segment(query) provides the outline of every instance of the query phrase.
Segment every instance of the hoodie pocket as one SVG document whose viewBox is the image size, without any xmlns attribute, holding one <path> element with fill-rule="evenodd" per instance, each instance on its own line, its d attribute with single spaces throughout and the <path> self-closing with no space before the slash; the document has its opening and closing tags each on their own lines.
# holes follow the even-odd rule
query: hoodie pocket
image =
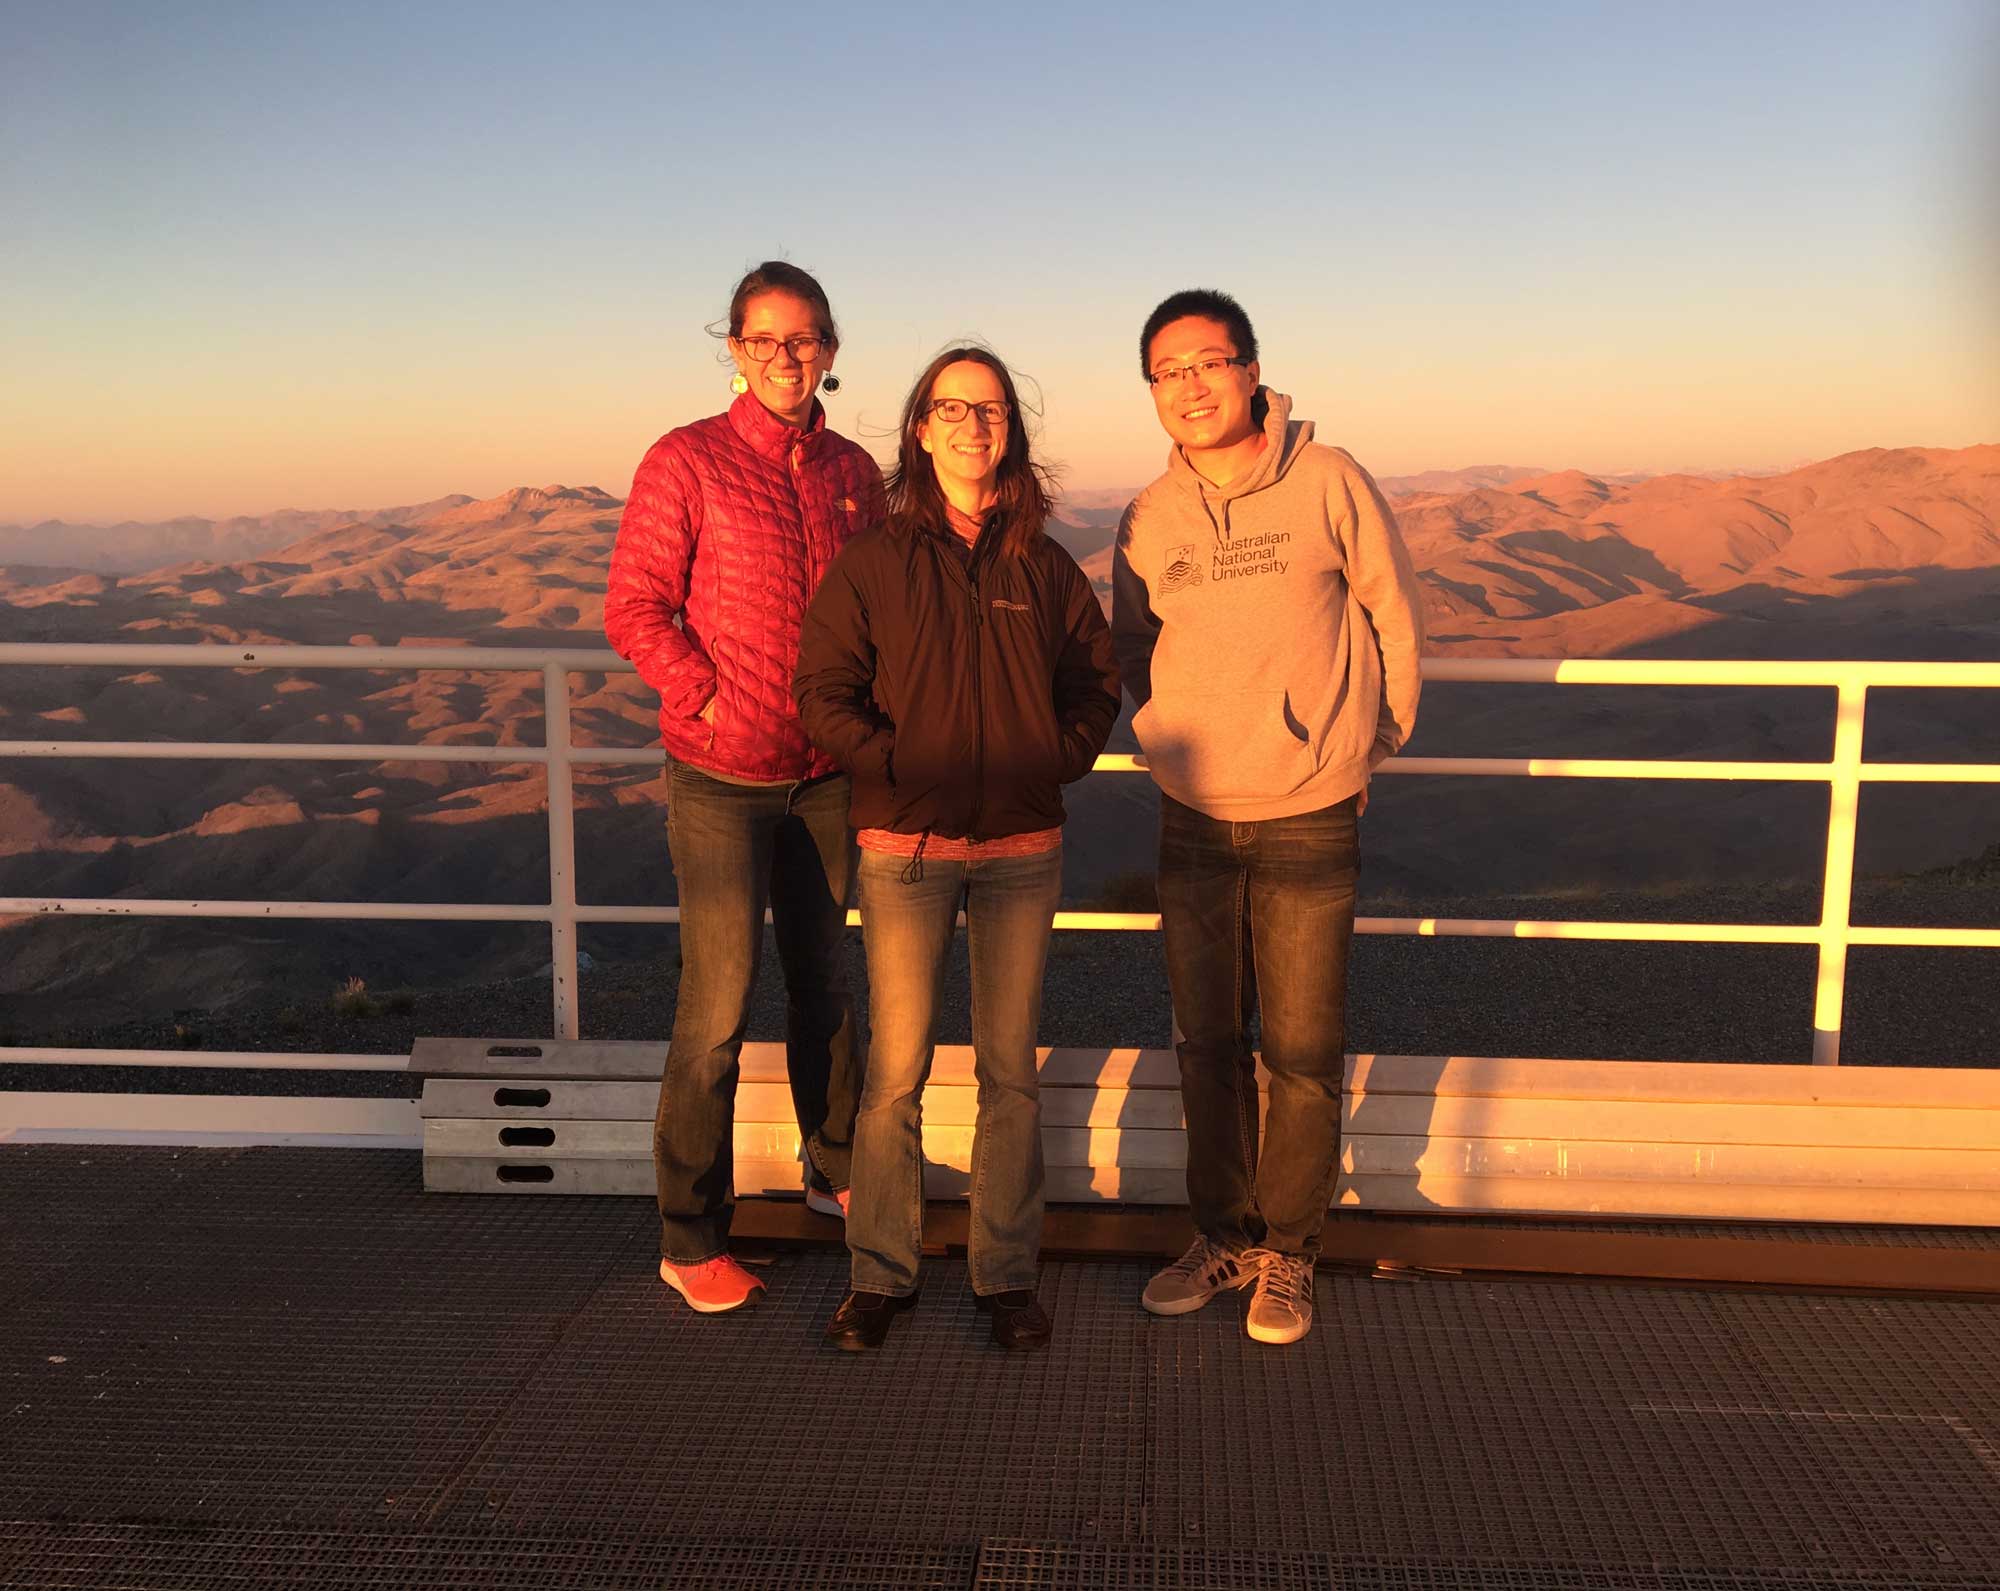
<svg viewBox="0 0 2000 1591">
<path fill-rule="evenodd" d="M 1197 805 L 1202 801 L 1281 799 L 1294 793 L 1311 778 L 1317 766 L 1285 691 L 1243 691 L 1164 698 L 1156 693 L 1132 724 L 1158 784 Z"/>
</svg>

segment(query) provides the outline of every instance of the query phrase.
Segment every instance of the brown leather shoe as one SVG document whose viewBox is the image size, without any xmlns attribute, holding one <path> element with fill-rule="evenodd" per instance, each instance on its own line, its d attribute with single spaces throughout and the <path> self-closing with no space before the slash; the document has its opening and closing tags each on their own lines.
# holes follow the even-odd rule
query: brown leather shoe
<svg viewBox="0 0 2000 1591">
<path fill-rule="evenodd" d="M 994 1295 L 978 1295 L 974 1301 L 978 1310 L 991 1316 L 991 1338 L 1001 1347 L 1012 1350 L 1032 1350 L 1046 1347 L 1052 1339 L 1052 1324 L 1033 1291 L 1022 1289 Z"/>
<path fill-rule="evenodd" d="M 828 1324 L 824 1340 L 845 1351 L 860 1352 L 879 1347 L 886 1337 L 896 1315 L 914 1308 L 918 1300 L 917 1293 L 899 1296 L 856 1290 L 845 1297 Z"/>
</svg>

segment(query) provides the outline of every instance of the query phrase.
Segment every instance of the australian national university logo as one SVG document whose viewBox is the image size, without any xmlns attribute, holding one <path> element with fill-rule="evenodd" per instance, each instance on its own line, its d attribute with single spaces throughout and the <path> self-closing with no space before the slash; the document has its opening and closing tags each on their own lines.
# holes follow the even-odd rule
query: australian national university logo
<svg viewBox="0 0 2000 1591">
<path fill-rule="evenodd" d="M 1268 574 L 1283 574 L 1290 564 L 1279 552 L 1291 539 L 1291 532 L 1273 532 L 1215 545 L 1207 578 L 1216 582 Z M 1163 595 L 1203 583 L 1204 575 L 1193 543 L 1167 548 L 1164 567 L 1158 590 Z"/>
<path fill-rule="evenodd" d="M 1185 544 L 1167 549 L 1164 569 L 1158 589 L 1162 595 L 1200 584 L 1202 580 L 1201 568 L 1195 560 L 1195 545 Z"/>
</svg>

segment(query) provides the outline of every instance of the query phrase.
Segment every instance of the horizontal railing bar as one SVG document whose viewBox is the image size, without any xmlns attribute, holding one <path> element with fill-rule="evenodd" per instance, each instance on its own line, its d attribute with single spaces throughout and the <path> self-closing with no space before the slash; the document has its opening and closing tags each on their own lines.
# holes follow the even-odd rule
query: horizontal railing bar
<svg viewBox="0 0 2000 1591">
<path fill-rule="evenodd" d="M 454 905 L 439 903 L 383 903 L 201 900 L 191 901 L 128 897 L 96 898 L 0 897 L 0 917 L 79 915 L 299 919 L 321 920 L 549 922 L 553 909 L 545 905 Z M 580 923 L 643 925 L 678 924 L 679 909 L 671 906 L 653 907 L 578 905 L 574 918 Z M 1100 931 L 1154 931 L 1161 925 L 1158 913 L 1057 912 L 1054 927 Z M 848 927 L 860 926 L 859 912 L 851 908 L 847 914 Z M 773 921 L 767 909 L 764 921 Z"/>
<path fill-rule="evenodd" d="M 1771 660 L 1553 659 L 1440 657 L 1421 660 L 1425 682 L 1547 683 L 1558 684 L 1836 687 L 1843 684 L 1917 688 L 2000 688 L 2000 663 L 1881 660 Z"/>
<path fill-rule="evenodd" d="M 1785 762 L 1603 759 L 1416 757 L 1398 756 L 1378 765 L 1377 773 L 1420 775 L 1739 781 L 1826 781 L 1835 776 L 1835 765 L 1828 762 Z M 1948 783 L 2000 783 L 2000 764 L 1982 763 L 1906 764 L 1861 762 L 1855 776 L 1869 782 Z"/>
<path fill-rule="evenodd" d="M 1487 920 L 1419 918 L 1356 918 L 1357 932 L 1447 937 L 1508 937 L 1524 939 L 1581 939 L 1611 941 L 1801 944 L 1816 944 L 1827 935 L 1819 925 L 1612 922 L 1593 920 Z M 1848 925 L 1840 931 L 1849 944 L 1925 947 L 2000 947 L 2000 928 L 1957 929 L 1942 928 L 1873 927 Z"/>
<path fill-rule="evenodd" d="M 1822 933 L 1817 924 L 1744 924 L 1604 921 L 1600 920 L 1448 919 L 1425 917 L 1357 917 L 1356 932 L 1444 937 L 1777 944 L 1818 942 Z"/>
<path fill-rule="evenodd" d="M 1830 762 L 1801 762 L 1527 758 L 1395 757 L 1380 764 L 1376 772 L 1409 775 L 1600 778 L 1606 779 L 1826 781 L 1833 775 Z"/>
<path fill-rule="evenodd" d="M 1560 659 L 1439 657 L 1422 660 L 1424 678 L 1436 682 L 1537 683 L 1565 684 L 1837 687 L 1842 684 L 1914 688 L 2000 688 L 2000 663 L 1884 660 L 1778 660 Z M 149 645 L 0 642 L 0 664 L 55 666 L 252 667 L 402 669 L 444 669 L 491 672 L 526 672 L 554 666 L 578 672 L 634 673 L 634 666 L 607 649 L 476 646 L 463 647 L 233 646 L 210 643 Z"/>
<path fill-rule="evenodd" d="M 479 763 L 546 763 L 550 757 L 546 747 L 534 746 L 219 742 L 130 741 L 0 741 L 0 757 L 165 760 L 319 761 Z"/>
<path fill-rule="evenodd" d="M 1161 928 L 1159 913 L 1128 913 L 1060 910 L 1054 914 L 1053 927 L 1058 930 L 1154 932 Z M 678 907 L 642 907 L 578 905 L 575 913 L 578 923 L 609 923 L 635 925 L 673 925 L 679 922 Z M 851 928 L 862 925 L 858 909 L 850 908 L 846 915 L 846 925 Z M 962 910 L 956 917 L 956 925 L 964 928 L 966 920 Z M 768 908 L 763 919 L 768 926 L 774 920 Z"/>
<path fill-rule="evenodd" d="M 1845 930 L 1848 943 L 1858 945 L 1924 947 L 2000 947 L 2000 928 L 1965 929 L 1850 926 Z"/>
<path fill-rule="evenodd" d="M 0 757 L 154 760 L 423 762 L 542 765 L 551 760 L 547 747 L 535 746 L 143 741 L 76 741 L 0 741 Z M 1832 778 L 1832 763 L 1796 762 L 1518 758 L 1397 757 L 1381 764 L 1377 772 L 1405 775 L 1807 782 Z M 1858 777 L 1871 782 L 2000 783 L 2000 764 L 1863 764 Z M 657 766 L 664 755 L 659 748 L 571 748 L 569 760 L 577 764 Z M 1144 772 L 1142 758 L 1107 753 L 1095 760 L 1094 772 Z"/>
<path fill-rule="evenodd" d="M 1355 921 L 1356 932 L 1451 937 L 1641 939 L 1727 943 L 1816 943 L 1821 934 L 1816 924 L 1758 925 L 1687 923 L 1631 923 L 1558 920 L 1497 919 L 1493 920 L 1360 916 Z M 1059 930 L 1102 931 L 1157 931 L 1162 923 L 1158 913 L 1058 911 L 1053 925 Z M 679 922 L 678 908 L 580 905 L 576 910 L 579 922 L 668 925 Z M 849 909 L 847 926 L 860 926 L 859 911 Z"/>
<path fill-rule="evenodd" d="M 0 917 L 68 915 L 293 919 L 316 920 L 548 922 L 552 909 L 546 905 L 244 901 L 0 897 Z M 1361 933 L 1453 937 L 1728 943 L 1817 943 L 1823 936 L 1818 924 L 1742 924 L 1409 917 L 1357 917 L 1355 927 Z M 1850 942 L 1865 944 L 1972 946 L 2000 945 L 2000 929 L 1854 928 L 1846 930 Z M 1149 932 L 1160 929 L 1159 914 L 1138 912 L 1058 911 L 1053 926 L 1060 931 Z M 635 925 L 678 924 L 678 907 L 578 905 L 577 922 Z M 849 909 L 847 926 L 860 926 L 860 912 Z"/>
<path fill-rule="evenodd" d="M 577 672 L 636 673 L 635 666 L 607 649 L 573 649 L 500 646 L 427 647 L 174 644 L 133 646 L 101 643 L 0 643 L 0 665 L 78 666 L 347 668 L 428 670 L 443 669 L 483 672 L 539 672 L 550 664 Z"/>
<path fill-rule="evenodd" d="M 406 921 L 476 921 L 548 923 L 552 908 L 545 904 L 494 904 L 486 905 L 297 901 L 189 900 L 134 898 L 68 898 L 0 897 L 0 917 L 21 916 L 100 915 L 104 916 Z"/>
<path fill-rule="evenodd" d="M 299 1052 L 231 1052 L 173 1051 L 32 1046 L 0 1046 L 0 1065 L 35 1064 L 286 1070 L 405 1071 L 408 1067 L 408 1055 L 352 1054 Z"/>
<path fill-rule="evenodd" d="M 1895 764 L 1862 762 L 1855 771 L 1855 777 L 1864 782 L 1957 783 L 2000 783 L 2000 764 Z"/>
</svg>

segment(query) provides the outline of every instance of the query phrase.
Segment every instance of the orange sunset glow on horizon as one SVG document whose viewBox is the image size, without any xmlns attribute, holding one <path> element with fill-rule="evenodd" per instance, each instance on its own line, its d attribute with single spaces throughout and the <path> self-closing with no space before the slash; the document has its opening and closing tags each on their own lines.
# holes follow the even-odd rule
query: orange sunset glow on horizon
<svg viewBox="0 0 2000 1591">
<path fill-rule="evenodd" d="M 735 48 L 723 20 L 676 22 L 674 65 L 638 46 L 651 22 L 637 12 L 554 39 L 498 18 L 472 36 L 433 18 L 393 43 L 367 18 L 165 29 L 139 18 L 109 59 L 54 27 L 33 41 L 16 117 L 35 155 L 0 172 L 12 209 L 37 221 L 12 261 L 0 525 L 383 506 L 555 481 L 623 494 L 642 449 L 664 430 L 725 406 L 727 372 L 707 331 L 744 266 L 773 254 L 810 267 L 828 286 L 843 332 L 830 423 L 883 456 L 907 382 L 948 341 L 983 338 L 1020 371 L 1039 411 L 1043 450 L 1075 491 L 1132 487 L 1156 474 L 1163 454 L 1133 349 L 1140 320 L 1163 293 L 1194 284 L 1231 290 L 1256 317 L 1268 382 L 1379 475 L 1489 464 L 1613 473 L 1769 471 L 1872 446 L 1961 447 L 2000 439 L 2000 325 L 1989 82 L 2000 26 L 1981 6 L 1933 3 L 1884 30 L 1866 10 L 1824 9 L 1805 30 L 1780 17 L 1655 19 L 1559 13 L 1502 25 L 1410 19 L 1245 34 L 1225 67 L 1183 54 L 1170 12 L 1136 41 L 1081 14 L 1031 42 L 988 39 L 961 21 L 914 42 L 861 22 L 811 41 L 825 83 L 807 133 L 777 129 L 704 66 Z M 1179 140 L 1175 112 L 1218 100 L 1177 84 L 1188 70 L 1252 83 L 1227 135 Z M 951 85 L 968 50 L 1040 109 L 981 120 Z M 485 86 L 527 73 L 591 86 L 493 114 Z M 282 81 L 288 115 L 271 124 L 263 95 Z"/>
</svg>

